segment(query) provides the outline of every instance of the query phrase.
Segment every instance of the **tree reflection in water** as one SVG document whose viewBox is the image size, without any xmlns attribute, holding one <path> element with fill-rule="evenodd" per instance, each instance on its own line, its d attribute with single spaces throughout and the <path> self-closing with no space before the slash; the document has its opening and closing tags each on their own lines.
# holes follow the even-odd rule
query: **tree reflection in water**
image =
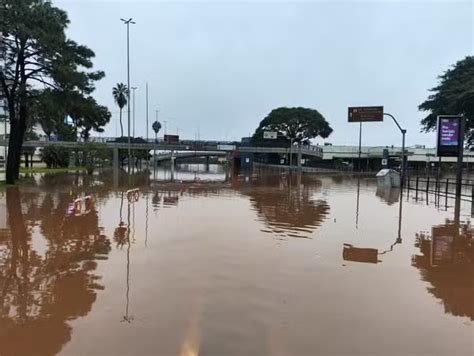
<svg viewBox="0 0 474 356">
<path fill-rule="evenodd" d="M 97 281 L 101 278 L 92 273 L 97 268 L 96 259 L 105 259 L 110 249 L 109 240 L 99 231 L 97 211 L 93 208 L 85 215 L 65 218 L 66 208 L 71 198 L 66 194 L 45 193 L 40 204 L 40 194 L 33 196 L 29 192 L 28 201 L 36 200 L 35 204 L 41 208 L 23 213 L 23 208 L 30 205 L 22 203 L 23 196 L 17 187 L 7 188 L 6 201 L 9 227 L 0 238 L 0 289 L 1 293 L 0 310 L 0 355 L 27 355 L 32 354 L 51 355 L 56 354 L 71 337 L 71 328 L 67 322 L 89 313 L 96 298 L 96 291 L 104 288 Z M 33 225 L 39 225 L 45 240 L 45 251 L 38 251 L 33 248 L 31 236 Z"/>
<path fill-rule="evenodd" d="M 445 312 L 457 316 L 468 317 L 474 321 L 474 250 L 473 229 L 470 224 L 457 224 L 448 221 L 446 225 L 437 226 L 433 227 L 432 234 L 421 232 L 416 235 L 416 247 L 420 249 L 421 255 L 412 256 L 412 265 L 419 269 L 423 280 L 431 284 L 428 290 L 432 295 L 441 300 L 444 306 Z"/>
<path fill-rule="evenodd" d="M 311 196 L 320 188 L 320 182 L 313 180 L 307 180 L 301 185 L 301 176 L 292 176 L 284 175 L 279 177 L 274 176 L 262 176 L 248 187 L 241 186 L 237 189 L 250 197 L 251 202 L 259 217 L 259 219 L 267 225 L 269 229 L 263 231 L 275 234 L 281 238 L 291 237 L 300 238 L 310 238 L 310 234 L 324 221 L 329 213 L 329 206 L 325 200 L 319 199 L 315 199 Z"/>
</svg>

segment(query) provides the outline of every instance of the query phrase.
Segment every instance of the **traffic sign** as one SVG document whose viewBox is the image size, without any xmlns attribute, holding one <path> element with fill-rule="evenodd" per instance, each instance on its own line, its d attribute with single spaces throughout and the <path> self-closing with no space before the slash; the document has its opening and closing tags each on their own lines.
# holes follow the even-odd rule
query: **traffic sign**
<svg viewBox="0 0 474 356">
<path fill-rule="evenodd" d="M 383 106 L 369 106 L 365 107 L 348 107 L 348 122 L 372 122 L 383 121 Z"/>
</svg>

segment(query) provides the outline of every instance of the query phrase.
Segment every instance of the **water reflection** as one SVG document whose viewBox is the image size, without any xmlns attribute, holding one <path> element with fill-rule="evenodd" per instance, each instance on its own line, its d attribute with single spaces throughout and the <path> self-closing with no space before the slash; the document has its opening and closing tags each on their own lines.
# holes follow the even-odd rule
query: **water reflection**
<svg viewBox="0 0 474 356">
<path fill-rule="evenodd" d="M 395 210 L 401 212 L 403 201 L 394 209 L 375 197 L 375 185 L 364 180 L 356 187 L 355 180 L 333 183 L 332 178 L 279 175 L 267 176 L 260 172 L 252 175 L 233 177 L 232 183 L 215 182 L 159 183 L 139 174 L 115 181 L 106 173 L 91 177 L 77 175 L 40 179 L 16 192 L 8 191 L 8 229 L 0 230 L 0 354 L 55 354 L 70 340 L 74 324 L 74 337 L 63 351 L 67 354 L 230 354 L 229 349 L 237 354 L 346 354 L 353 350 L 353 340 L 360 340 L 360 354 L 377 354 L 377 350 L 388 350 L 402 354 L 407 348 L 396 348 L 403 343 L 419 354 L 427 350 L 422 340 L 435 340 L 433 350 L 444 350 L 434 336 L 444 334 L 449 342 L 446 349 L 460 343 L 462 353 L 466 348 L 466 328 L 431 304 L 433 296 L 442 300 L 450 314 L 472 316 L 472 267 L 473 253 L 471 226 L 463 223 L 458 236 L 450 228 L 421 236 L 417 245 L 421 253 L 413 258 L 413 269 L 409 257 L 416 251 L 411 242 L 401 248 L 401 219 L 397 228 L 394 218 Z M 361 225 L 354 230 L 355 191 L 360 194 L 360 207 L 394 224 L 370 224 L 370 231 Z M 69 205 L 77 196 L 92 195 L 96 204 L 87 214 L 65 216 Z M 421 207 L 405 202 L 405 229 L 417 230 L 440 212 L 435 212 L 420 222 L 412 213 Z M 345 242 L 342 253 L 345 261 L 377 263 L 393 250 L 389 260 L 369 268 L 340 268 L 341 246 Z M 323 236 L 309 240 L 289 239 L 293 237 L 314 237 L 332 212 L 339 224 L 325 224 Z M 125 192 L 138 186 L 141 196 L 137 203 L 130 203 Z M 382 328 L 378 315 L 359 310 L 383 310 L 383 318 L 390 321 L 390 329 Z M 261 235 L 291 240 L 282 247 Z M 114 251 L 98 225 L 99 221 L 111 235 Z M 108 292 L 102 294 L 98 266 Z M 423 328 L 423 320 L 433 320 L 433 327 Z M 106 265 L 97 261 L 113 253 Z M 88 314 L 83 323 L 70 321 Z M 441 236 L 431 246 L 431 235 Z M 425 283 L 420 281 L 416 268 L 420 269 Z M 367 231 L 366 239 L 355 239 Z M 387 310 L 387 300 L 394 307 Z M 429 285 L 430 294 L 422 290 Z M 393 339 L 393 332 L 402 337 Z"/>
<path fill-rule="evenodd" d="M 435 297 L 441 300 L 444 306 L 445 312 L 457 316 L 464 316 L 474 320 L 474 247 L 473 234 L 474 230 L 470 223 L 459 223 L 455 221 L 446 221 L 445 225 L 433 226 L 431 233 L 423 232 L 416 234 L 416 241 L 415 245 L 419 250 L 421 254 L 413 256 L 412 265 L 419 269 L 423 280 L 429 283 L 428 291 Z"/>
<path fill-rule="evenodd" d="M 62 346 L 71 339 L 71 328 L 67 322 L 88 314 L 96 298 L 96 291 L 105 288 L 99 284 L 100 277 L 93 273 L 97 266 L 96 260 L 105 259 L 110 249 L 109 240 L 99 231 L 97 213 L 94 207 L 86 215 L 66 217 L 67 206 L 70 202 L 70 195 L 58 193 L 35 194 L 30 192 L 27 198 L 29 204 L 21 203 L 26 197 L 22 195 L 17 187 L 7 188 L 6 197 L 9 231 L 3 234 L 0 240 L 0 289 L 1 293 L 0 310 L 0 354 L 5 355 L 17 355 L 38 354 L 51 355 L 60 351 Z M 32 231 L 38 224 L 45 242 L 35 248 L 32 239 Z M 27 208 L 34 205 L 40 209 Z"/>
<path fill-rule="evenodd" d="M 386 188 L 378 186 L 376 191 L 376 195 L 382 199 L 382 201 L 386 202 L 388 205 L 392 205 L 398 202 L 399 200 L 400 193 L 400 189 L 398 188 Z"/>
<path fill-rule="evenodd" d="M 376 264 L 383 261 L 379 259 L 379 256 L 383 255 L 392 251 L 396 245 L 402 243 L 402 237 L 401 239 L 402 231 L 403 209 L 403 195 L 399 189 L 395 190 L 389 189 L 380 189 L 378 186 L 376 193 L 377 196 L 382 196 L 385 201 L 387 198 L 392 199 L 386 202 L 390 205 L 390 202 L 396 196 L 398 200 L 399 204 L 398 227 L 398 232 L 396 240 L 386 249 L 379 252 L 379 250 L 374 248 L 360 247 L 356 247 L 351 244 L 345 243 L 343 245 L 343 260 L 354 262 L 371 263 Z M 357 211 L 359 206 L 359 196 L 360 192 L 359 188 L 360 182 L 358 179 L 357 196 Z M 356 221 L 356 228 L 358 228 L 357 219 Z M 358 213 L 355 214 L 358 216 Z"/>
<path fill-rule="evenodd" d="M 329 206 L 324 199 L 315 199 L 313 195 L 320 189 L 320 182 L 316 180 L 311 180 L 300 177 L 294 177 L 286 175 L 280 176 L 264 176 L 253 177 L 251 186 L 239 186 L 239 191 L 249 196 L 254 209 L 257 213 L 259 218 L 268 228 L 265 232 L 273 233 L 280 238 L 294 237 L 297 238 L 310 238 L 311 233 L 324 221 L 329 213 Z M 305 179 L 305 184 L 301 186 L 301 179 Z"/>
</svg>

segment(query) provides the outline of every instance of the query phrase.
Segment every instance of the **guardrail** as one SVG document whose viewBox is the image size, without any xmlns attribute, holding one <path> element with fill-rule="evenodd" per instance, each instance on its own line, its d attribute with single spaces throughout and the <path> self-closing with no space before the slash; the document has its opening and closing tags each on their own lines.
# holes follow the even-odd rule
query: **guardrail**
<svg viewBox="0 0 474 356">
<path fill-rule="evenodd" d="M 420 176 L 412 177 L 407 176 L 406 180 L 407 190 L 415 190 L 418 195 L 419 192 L 427 194 L 434 194 L 438 196 L 449 197 L 453 198 L 456 197 L 455 191 L 456 185 L 456 179 L 454 178 L 439 179 L 436 177 L 418 177 Z M 467 200 L 474 202 L 474 180 L 463 180 L 461 184 L 461 197 L 468 198 Z"/>
</svg>

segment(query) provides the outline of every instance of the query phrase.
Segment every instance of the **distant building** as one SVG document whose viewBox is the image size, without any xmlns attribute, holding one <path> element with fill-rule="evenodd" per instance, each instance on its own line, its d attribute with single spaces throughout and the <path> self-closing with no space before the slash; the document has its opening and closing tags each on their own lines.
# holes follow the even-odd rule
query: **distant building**
<svg viewBox="0 0 474 356">
<path fill-rule="evenodd" d="M 243 145 L 250 144 L 251 140 L 251 137 L 242 137 L 241 140 L 241 142 Z"/>
</svg>

